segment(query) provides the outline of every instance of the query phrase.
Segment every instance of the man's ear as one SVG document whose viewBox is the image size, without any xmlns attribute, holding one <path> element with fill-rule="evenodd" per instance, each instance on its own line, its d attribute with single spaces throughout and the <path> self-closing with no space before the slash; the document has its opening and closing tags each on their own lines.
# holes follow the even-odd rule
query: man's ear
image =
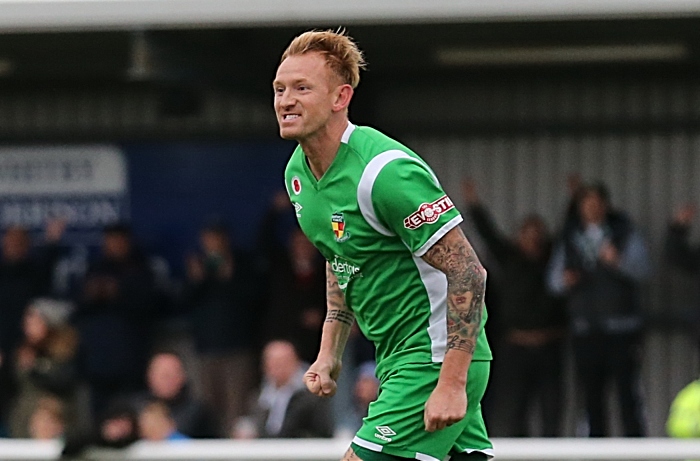
<svg viewBox="0 0 700 461">
<path fill-rule="evenodd" d="M 347 109 L 354 93 L 352 86 L 348 84 L 343 84 L 336 89 L 335 100 L 333 106 L 333 111 L 336 112 L 343 111 Z"/>
</svg>

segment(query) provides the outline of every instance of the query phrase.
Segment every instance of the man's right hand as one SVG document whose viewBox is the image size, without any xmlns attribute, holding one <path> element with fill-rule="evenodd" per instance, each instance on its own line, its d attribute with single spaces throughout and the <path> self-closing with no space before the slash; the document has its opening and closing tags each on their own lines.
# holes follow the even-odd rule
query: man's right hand
<svg viewBox="0 0 700 461">
<path fill-rule="evenodd" d="M 304 375 L 304 382 L 310 392 L 321 397 L 331 397 L 336 393 L 337 387 L 336 381 L 340 373 L 342 366 L 340 362 L 335 360 L 327 360 L 317 359 L 309 368 Z"/>
</svg>

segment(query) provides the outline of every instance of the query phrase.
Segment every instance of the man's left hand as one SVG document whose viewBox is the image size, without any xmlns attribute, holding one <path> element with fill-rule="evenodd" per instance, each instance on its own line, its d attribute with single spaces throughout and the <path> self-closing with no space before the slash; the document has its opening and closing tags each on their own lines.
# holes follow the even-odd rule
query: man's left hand
<svg viewBox="0 0 700 461">
<path fill-rule="evenodd" d="M 460 387 L 446 386 L 438 384 L 425 404 L 424 420 L 426 431 L 433 432 L 444 428 L 460 421 L 465 417 L 467 408 L 467 397 L 465 387 Z"/>
</svg>

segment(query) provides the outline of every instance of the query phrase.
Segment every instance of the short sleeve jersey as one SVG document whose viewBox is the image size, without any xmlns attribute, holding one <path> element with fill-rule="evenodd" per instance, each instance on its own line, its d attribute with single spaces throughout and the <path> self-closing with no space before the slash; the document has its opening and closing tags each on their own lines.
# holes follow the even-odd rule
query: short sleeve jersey
<svg viewBox="0 0 700 461">
<path fill-rule="evenodd" d="M 447 337 L 447 280 L 445 275 L 420 259 L 442 236 L 461 223 L 462 218 L 451 199 L 446 195 L 433 172 L 419 156 L 403 145 L 372 128 L 348 124 L 334 162 L 318 181 L 312 173 L 300 145 L 293 153 L 285 172 L 285 183 L 302 230 L 327 260 L 363 333 L 375 344 L 377 352 L 377 375 L 381 380 L 392 370 L 404 364 L 442 362 L 446 351 Z M 482 326 L 473 360 L 491 360 L 491 353 L 483 329 L 487 317 L 485 305 Z"/>
</svg>

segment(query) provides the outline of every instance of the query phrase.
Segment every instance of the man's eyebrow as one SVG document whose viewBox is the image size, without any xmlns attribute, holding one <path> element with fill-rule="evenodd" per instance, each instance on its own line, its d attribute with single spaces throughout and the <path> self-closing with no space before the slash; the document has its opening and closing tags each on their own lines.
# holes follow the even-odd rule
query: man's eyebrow
<svg viewBox="0 0 700 461">
<path fill-rule="evenodd" d="M 291 86 L 292 85 L 300 83 L 305 83 L 309 80 L 308 79 L 304 77 L 299 77 L 301 78 L 297 78 L 290 82 Z M 285 84 L 276 79 L 271 83 L 274 85 L 282 85 Z"/>
</svg>

